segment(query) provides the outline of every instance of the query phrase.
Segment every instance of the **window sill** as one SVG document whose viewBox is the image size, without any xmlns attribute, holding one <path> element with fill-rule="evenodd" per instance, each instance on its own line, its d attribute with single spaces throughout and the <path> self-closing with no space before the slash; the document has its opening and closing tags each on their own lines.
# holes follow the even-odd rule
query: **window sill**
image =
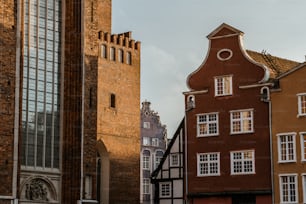
<svg viewBox="0 0 306 204">
<path fill-rule="evenodd" d="M 256 132 L 253 131 L 249 131 L 251 132 L 230 132 L 230 135 L 235 135 L 248 134 L 252 134 Z"/>
</svg>

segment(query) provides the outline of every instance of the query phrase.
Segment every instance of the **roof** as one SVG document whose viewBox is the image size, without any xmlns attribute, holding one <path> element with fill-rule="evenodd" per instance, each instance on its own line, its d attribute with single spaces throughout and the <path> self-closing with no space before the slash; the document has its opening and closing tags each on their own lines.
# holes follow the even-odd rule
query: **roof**
<svg viewBox="0 0 306 204">
<path fill-rule="evenodd" d="M 246 50 L 247 54 L 254 60 L 257 62 L 264 64 L 269 70 L 270 72 L 270 78 L 274 79 L 276 78 L 280 75 L 294 68 L 295 67 L 301 63 L 299 62 L 298 62 L 282 58 L 270 55 L 269 53 L 266 53 L 266 51 L 262 51 L 261 53 L 255 52 L 257 51 Z"/>
</svg>

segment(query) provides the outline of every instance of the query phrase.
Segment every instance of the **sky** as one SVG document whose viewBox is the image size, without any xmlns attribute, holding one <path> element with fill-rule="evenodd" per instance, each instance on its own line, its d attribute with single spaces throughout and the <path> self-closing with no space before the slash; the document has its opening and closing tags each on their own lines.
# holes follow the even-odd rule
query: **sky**
<svg viewBox="0 0 306 204">
<path fill-rule="evenodd" d="M 132 39 L 141 42 L 141 102 L 146 100 L 151 102 L 151 109 L 158 112 L 162 124 L 167 125 L 168 138 L 172 137 L 184 115 L 184 97 L 183 92 L 188 91 L 186 80 L 189 74 L 198 68 L 203 61 L 208 51 L 208 40 L 206 36 L 224 22 L 245 33 L 243 43 L 245 49 L 261 52 L 264 50 L 272 55 L 301 62 L 305 61 L 306 51 L 306 0 L 300 0 L 112 0 L 112 33 L 119 33 L 132 31 Z"/>
</svg>

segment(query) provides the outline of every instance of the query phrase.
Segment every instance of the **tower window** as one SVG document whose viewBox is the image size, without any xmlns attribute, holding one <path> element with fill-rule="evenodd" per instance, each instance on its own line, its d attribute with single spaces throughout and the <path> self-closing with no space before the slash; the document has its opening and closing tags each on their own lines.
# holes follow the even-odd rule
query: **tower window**
<svg viewBox="0 0 306 204">
<path fill-rule="evenodd" d="M 122 63 L 123 63 L 123 51 L 124 50 L 120 49 L 118 51 L 118 61 Z"/>
<path fill-rule="evenodd" d="M 126 64 L 131 65 L 132 63 L 132 59 L 131 52 L 127 52 L 126 55 Z"/>
<path fill-rule="evenodd" d="M 110 96 L 110 107 L 112 108 L 116 108 L 116 95 L 112 93 Z"/>
<path fill-rule="evenodd" d="M 101 57 L 106 59 L 107 57 L 107 52 L 106 45 L 101 45 Z"/>
<path fill-rule="evenodd" d="M 110 49 L 110 59 L 111 61 L 115 61 L 115 49 L 116 48 L 112 47 Z"/>
</svg>

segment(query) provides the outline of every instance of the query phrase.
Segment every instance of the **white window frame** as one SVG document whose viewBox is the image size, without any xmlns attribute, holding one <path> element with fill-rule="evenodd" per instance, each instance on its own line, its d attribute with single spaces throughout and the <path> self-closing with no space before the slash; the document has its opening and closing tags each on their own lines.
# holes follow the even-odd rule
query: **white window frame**
<svg viewBox="0 0 306 204">
<path fill-rule="evenodd" d="M 231 165 L 231 175 L 242 175 L 251 174 L 255 174 L 255 151 L 252 149 L 248 149 L 250 150 L 231 151 L 230 153 Z M 240 162 L 241 164 L 241 172 L 235 172 L 235 162 Z M 252 171 L 246 171 L 247 167 L 246 169 L 247 166 L 245 162 L 248 162 L 251 161 L 252 169 Z M 235 153 L 241 153 L 241 158 L 239 159 L 235 159 L 234 156 Z M 251 159 L 247 158 L 245 158 L 245 154 L 247 153 L 251 153 L 252 157 Z"/>
<path fill-rule="evenodd" d="M 300 93 L 296 95 L 298 96 L 298 116 L 306 116 L 306 97 L 306 93 Z M 302 101 L 302 97 L 303 98 L 305 99 L 305 108 L 302 104 L 304 101 Z"/>
<path fill-rule="evenodd" d="M 283 133 L 277 134 L 278 155 L 278 163 L 283 163 L 296 162 L 296 133 L 294 132 L 290 132 L 288 133 Z M 293 158 L 291 159 L 289 159 L 290 152 L 289 145 L 288 136 L 292 136 L 292 143 L 293 145 L 291 149 L 293 150 L 292 155 L 293 153 Z M 282 155 L 282 148 L 281 139 L 282 137 L 286 137 L 285 140 L 285 157 L 283 160 Z"/>
<path fill-rule="evenodd" d="M 159 145 L 159 138 L 152 138 L 152 143 L 151 141 L 152 146 L 158 147 Z"/>
<path fill-rule="evenodd" d="M 301 151 L 301 161 L 306 162 L 306 150 L 305 152 L 306 148 L 306 132 L 301 132 L 299 133 L 300 135 Z"/>
<path fill-rule="evenodd" d="M 143 146 L 150 146 L 151 144 L 151 138 L 149 137 L 143 137 Z"/>
<path fill-rule="evenodd" d="M 216 135 L 219 135 L 219 116 L 218 112 L 211 112 L 213 113 L 209 113 L 197 114 L 197 137 L 218 136 Z M 211 128 L 212 127 L 215 126 L 216 132 L 211 131 L 210 127 Z M 205 132 L 201 133 L 201 127 L 206 129 Z M 215 120 L 209 120 L 211 119 L 210 116 L 214 116 L 215 118 Z"/>
<path fill-rule="evenodd" d="M 303 197 L 303 203 L 306 203 L 306 173 L 301 174 L 302 176 L 302 183 Z"/>
<path fill-rule="evenodd" d="M 243 109 L 239 110 L 234 110 L 230 111 L 230 134 L 236 134 L 253 133 L 254 131 L 254 109 Z M 244 122 L 251 122 L 251 126 L 250 130 L 248 129 L 245 130 L 244 127 L 245 126 Z M 235 125 L 233 124 L 236 123 L 237 121 L 240 125 L 240 131 L 234 130 Z M 250 112 L 251 114 L 251 116 L 249 117 L 242 116 L 244 115 L 242 114 L 246 112 Z M 237 114 L 235 113 L 239 113 L 239 118 L 234 118 L 234 114 Z"/>
<path fill-rule="evenodd" d="M 159 152 L 159 151 L 164 153 L 163 151 L 159 150 L 157 152 L 156 150 L 155 157 L 154 168 L 156 169 L 160 163 L 163 157 L 163 155 L 160 156 L 156 154 Z"/>
<path fill-rule="evenodd" d="M 143 122 L 143 127 L 146 129 L 150 129 L 150 122 Z"/>
<path fill-rule="evenodd" d="M 210 152 L 208 153 L 197 153 L 197 175 L 198 177 L 211 176 L 220 176 L 220 152 Z M 208 172 L 205 173 L 204 171 L 202 174 L 201 169 L 201 165 L 206 163 Z M 211 172 L 213 165 L 217 165 L 217 172 Z M 207 160 L 205 161 L 201 161 L 201 157 L 203 156 L 206 156 Z M 216 159 L 218 160 L 211 160 L 211 158 L 216 156 Z"/>
<path fill-rule="evenodd" d="M 280 200 L 281 204 L 287 204 L 298 203 L 298 187 L 297 174 L 279 174 L 279 184 Z M 291 191 L 290 186 L 293 184 L 289 182 L 287 185 L 287 188 L 288 200 L 284 200 L 283 190 L 283 186 L 284 184 L 282 180 L 283 177 L 287 177 L 287 180 L 289 177 L 293 177 L 294 178 L 295 192 L 295 200 L 291 200 Z"/>
<path fill-rule="evenodd" d="M 225 96 L 232 95 L 233 93 L 232 78 L 234 77 L 231 75 L 227 75 L 223 76 L 218 76 L 214 77 L 215 96 Z M 228 80 L 230 81 L 226 81 L 226 79 Z M 229 87 L 226 86 L 228 85 Z M 228 89 L 230 90 L 227 90 Z"/>
<path fill-rule="evenodd" d="M 143 190 L 143 194 L 148 195 L 146 194 L 150 194 L 150 179 L 148 178 L 143 178 L 143 186 L 142 184 Z"/>
<path fill-rule="evenodd" d="M 159 192 L 160 198 L 167 198 L 171 197 L 171 190 L 172 190 L 171 186 L 171 182 L 162 182 L 158 185 L 160 185 L 159 188 Z"/>
<path fill-rule="evenodd" d="M 143 170 L 150 170 L 150 155 L 142 155 L 142 164 Z"/>
<path fill-rule="evenodd" d="M 179 154 L 177 153 L 172 153 L 170 156 L 170 165 L 171 167 L 175 167 L 179 166 L 180 162 L 179 160 L 180 160 Z"/>
</svg>

